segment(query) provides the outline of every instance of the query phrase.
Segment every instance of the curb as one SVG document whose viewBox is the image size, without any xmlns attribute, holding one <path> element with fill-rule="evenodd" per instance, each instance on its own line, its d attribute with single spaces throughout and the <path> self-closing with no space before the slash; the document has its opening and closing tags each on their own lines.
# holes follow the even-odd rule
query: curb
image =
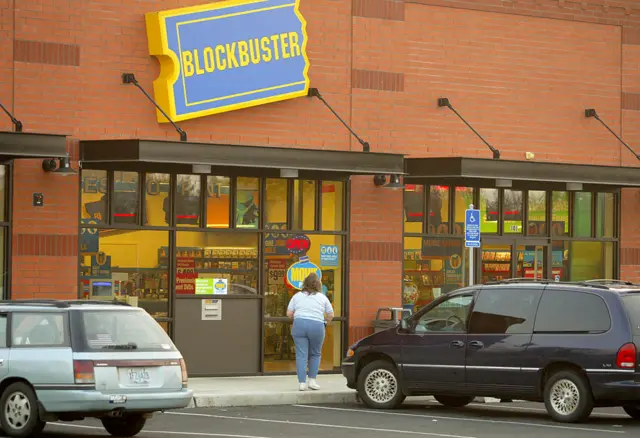
<svg viewBox="0 0 640 438">
<path fill-rule="evenodd" d="M 311 391 L 300 391 L 298 392 L 270 393 L 220 394 L 195 394 L 190 406 L 199 408 L 208 407 L 231 407 L 254 406 L 279 405 L 310 404 L 348 404 L 358 402 L 357 392 L 333 392 Z"/>
<path fill-rule="evenodd" d="M 259 406 L 278 405 L 313 404 L 348 404 L 361 403 L 356 391 L 329 392 L 315 391 L 273 393 L 269 392 L 259 393 L 219 394 L 196 394 L 188 407 L 189 408 L 232 407 Z M 489 397 L 478 397 L 473 401 L 476 403 L 501 403 L 501 399 Z M 429 396 L 427 397 L 416 397 L 415 400 L 435 401 L 435 398 Z"/>
</svg>

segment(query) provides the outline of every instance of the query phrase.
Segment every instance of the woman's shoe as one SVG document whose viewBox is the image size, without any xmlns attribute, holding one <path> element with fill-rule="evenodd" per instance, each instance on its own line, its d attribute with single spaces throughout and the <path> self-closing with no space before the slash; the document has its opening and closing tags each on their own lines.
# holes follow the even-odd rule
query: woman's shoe
<svg viewBox="0 0 640 438">
<path fill-rule="evenodd" d="M 316 383 L 315 379 L 309 379 L 308 383 L 308 387 L 313 390 L 319 390 L 320 388 L 320 386 Z"/>
<path fill-rule="evenodd" d="M 308 386 L 304 383 L 299 383 L 299 391 L 305 391 L 307 387 Z"/>
</svg>

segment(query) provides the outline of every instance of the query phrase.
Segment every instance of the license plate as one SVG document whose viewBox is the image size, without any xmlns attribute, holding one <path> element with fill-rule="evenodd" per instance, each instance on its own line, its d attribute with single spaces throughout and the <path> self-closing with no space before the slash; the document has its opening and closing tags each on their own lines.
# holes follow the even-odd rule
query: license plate
<svg viewBox="0 0 640 438">
<path fill-rule="evenodd" d="M 135 385 L 144 385 L 149 384 L 151 379 L 149 371 L 145 368 L 130 368 L 128 372 L 129 383 Z"/>
</svg>

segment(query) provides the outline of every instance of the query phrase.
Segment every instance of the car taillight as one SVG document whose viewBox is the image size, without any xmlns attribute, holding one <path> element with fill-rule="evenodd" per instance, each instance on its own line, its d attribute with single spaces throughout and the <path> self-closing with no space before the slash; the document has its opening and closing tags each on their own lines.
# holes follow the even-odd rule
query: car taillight
<svg viewBox="0 0 640 438">
<path fill-rule="evenodd" d="M 180 362 L 181 371 L 182 375 L 182 383 L 184 387 L 186 387 L 188 383 L 188 376 L 186 363 L 184 359 L 181 359 Z"/>
<path fill-rule="evenodd" d="M 95 383 L 95 378 L 94 365 L 93 361 L 87 360 L 74 360 L 74 371 L 75 383 L 80 384 L 91 384 Z"/>
<path fill-rule="evenodd" d="M 627 369 L 635 369 L 637 364 L 637 351 L 636 347 L 634 343 L 627 343 L 620 348 L 617 354 L 616 360 L 616 364 L 618 368 Z"/>
</svg>

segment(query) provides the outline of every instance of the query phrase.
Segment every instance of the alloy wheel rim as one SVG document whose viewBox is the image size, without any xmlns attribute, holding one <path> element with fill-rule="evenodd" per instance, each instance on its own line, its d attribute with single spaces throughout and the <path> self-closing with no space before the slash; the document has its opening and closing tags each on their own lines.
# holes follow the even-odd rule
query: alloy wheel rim
<svg viewBox="0 0 640 438">
<path fill-rule="evenodd" d="M 5 418 L 8 424 L 13 428 L 17 430 L 23 429 L 29 422 L 31 414 L 31 405 L 26 395 L 21 392 L 13 392 L 7 399 L 4 411 Z"/>
<path fill-rule="evenodd" d="M 577 410 L 580 400 L 580 394 L 577 385 L 573 382 L 567 379 L 563 379 L 556 382 L 551 389 L 550 399 L 552 407 L 558 414 L 565 415 L 571 415 Z"/>
<path fill-rule="evenodd" d="M 384 369 L 377 369 L 368 374 L 365 381 L 365 391 L 367 396 L 376 403 L 386 403 L 392 400 L 395 396 L 398 390 L 397 379 L 391 371 Z"/>
</svg>

